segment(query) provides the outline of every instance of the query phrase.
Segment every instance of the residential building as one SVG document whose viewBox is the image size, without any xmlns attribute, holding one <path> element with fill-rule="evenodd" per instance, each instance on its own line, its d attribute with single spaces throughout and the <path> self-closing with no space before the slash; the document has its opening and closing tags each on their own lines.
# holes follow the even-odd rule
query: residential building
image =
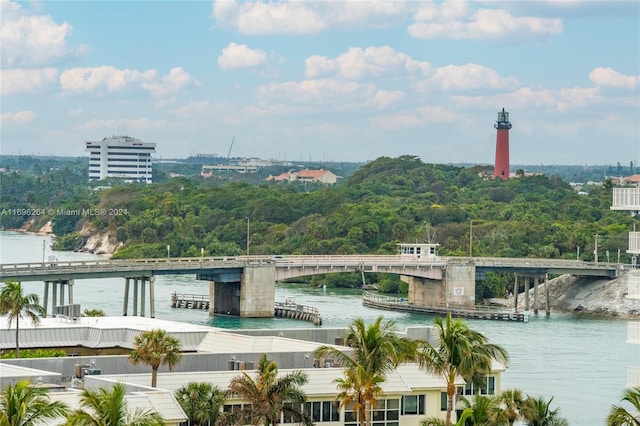
<svg viewBox="0 0 640 426">
<path fill-rule="evenodd" d="M 59 318 L 42 318 L 38 326 L 25 319 L 20 326 L 22 348 L 60 347 L 77 352 L 74 356 L 59 358 L 26 358 L 0 361 L 0 389 L 23 379 L 51 389 L 51 399 L 63 401 L 73 409 L 80 407 L 78 387 L 94 389 L 107 388 L 118 382 L 126 384 L 128 408 L 158 411 L 167 421 L 167 425 L 178 425 L 187 419 L 173 396 L 175 391 L 191 382 L 208 382 L 224 390 L 242 370 L 253 378 L 257 373 L 253 370 L 263 353 L 277 363 L 281 375 L 297 369 L 308 374 L 308 381 L 302 388 L 308 398 L 304 407 L 318 425 L 358 426 L 357 415 L 351 405 L 340 408 L 335 399 L 340 392 L 334 379 L 343 378 L 343 370 L 328 359 L 313 359 L 315 350 L 326 343 L 346 352 L 350 348 L 340 345 L 344 340 L 345 328 L 323 328 L 268 330 L 237 330 L 233 332 L 206 326 L 141 317 L 82 317 L 71 319 Z M 372 416 L 376 426 L 418 426 L 425 417 L 445 418 L 447 405 L 446 382 L 442 377 L 427 372 L 414 363 L 406 363 L 389 372 L 381 387 L 382 391 Z M 180 340 L 183 353 L 180 361 L 170 373 L 164 366 L 158 375 L 157 388 L 151 388 L 150 366 L 130 363 L 128 353 L 133 347 L 133 340 L 139 333 L 151 329 L 161 329 Z M 501 375 L 505 370 L 505 365 L 494 363 L 484 385 L 477 389 L 480 394 L 495 395 L 501 391 Z M 406 337 L 431 340 L 436 338 L 431 327 L 410 327 L 403 333 Z M 0 321 L 0 349 L 12 348 L 13 338 L 5 321 Z M 455 383 L 459 394 L 472 399 L 476 389 L 458 376 Z M 223 409 L 229 411 L 247 402 L 231 396 Z M 282 423 L 291 423 L 291 419 L 282 418 Z"/>
<path fill-rule="evenodd" d="M 337 182 L 338 176 L 330 171 L 322 169 L 316 170 L 305 169 L 300 171 L 295 172 L 283 173 L 277 176 L 270 176 L 265 179 L 271 181 L 305 182 L 317 182 L 325 184 L 334 184 Z"/>
<path fill-rule="evenodd" d="M 130 182 L 139 182 L 152 183 L 152 167 L 151 154 L 155 152 L 156 143 L 146 143 L 128 136 L 110 136 L 98 141 L 85 141 L 86 151 L 90 153 L 89 168 L 89 180 L 102 180 L 108 178 L 115 178 Z"/>
</svg>

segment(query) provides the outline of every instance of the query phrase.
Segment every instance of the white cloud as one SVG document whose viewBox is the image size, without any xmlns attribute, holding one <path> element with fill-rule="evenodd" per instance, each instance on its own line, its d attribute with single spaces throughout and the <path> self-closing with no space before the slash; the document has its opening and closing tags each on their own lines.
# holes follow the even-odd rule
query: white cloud
<svg viewBox="0 0 640 426">
<path fill-rule="evenodd" d="M 621 87 L 631 89 L 635 89 L 640 83 L 640 76 L 636 76 L 624 75 L 609 67 L 606 68 L 600 67 L 591 71 L 588 78 L 595 84 L 602 87 Z"/>
<path fill-rule="evenodd" d="M 460 39 L 483 38 L 498 38 L 508 36 L 532 34 L 537 35 L 550 35 L 562 33 L 563 29 L 562 19 L 555 18 L 529 17 L 530 16 L 519 17 L 511 15 L 508 11 L 501 9 L 480 9 L 474 10 L 469 2 L 457 0 L 448 0 L 440 3 L 431 2 L 424 4 L 414 16 L 415 23 L 409 26 L 407 30 L 410 35 L 417 38 L 443 38 Z"/>
<path fill-rule="evenodd" d="M 451 123 L 461 119 L 459 115 L 449 111 L 442 107 L 424 106 L 418 108 L 414 111 L 410 112 L 404 112 L 393 114 L 374 117 L 370 120 L 375 126 L 387 129 L 403 129 L 411 127 L 420 127 L 428 124 L 447 123 Z"/>
<path fill-rule="evenodd" d="M 432 76 L 428 79 L 415 84 L 416 89 L 421 90 L 425 90 L 431 87 L 438 87 L 444 90 L 495 89 L 515 89 L 518 85 L 518 80 L 514 77 L 501 77 L 495 70 L 476 64 L 466 64 L 461 66 L 455 65 L 449 65 L 437 68 Z"/>
<path fill-rule="evenodd" d="M 3 113 L 0 117 L 0 123 L 5 124 L 14 123 L 12 124 L 23 125 L 30 123 L 36 118 L 36 113 L 32 111 L 26 110 L 24 111 Z"/>
<path fill-rule="evenodd" d="M 259 66 L 265 63 L 267 56 L 265 52 L 259 49 L 252 49 L 244 44 L 231 43 L 223 49 L 221 55 L 217 58 L 217 62 L 220 68 L 225 70 L 229 69 L 246 68 Z"/>
<path fill-rule="evenodd" d="M 344 105 L 345 102 L 361 102 L 370 99 L 373 95 L 375 91 L 373 85 L 365 85 L 354 82 L 330 79 L 320 79 L 316 80 L 304 80 L 300 82 L 294 82 L 276 83 L 263 86 L 258 89 L 258 95 L 262 98 L 281 100 L 285 99 L 297 103 L 320 104 L 335 103 Z"/>
<path fill-rule="evenodd" d="M 74 108 L 69 110 L 69 115 L 72 116 L 79 116 L 83 114 L 84 112 L 83 108 Z"/>
<path fill-rule="evenodd" d="M 71 33 L 72 27 L 66 22 L 60 24 L 56 23 L 50 15 L 35 15 L 23 9 L 19 4 L 9 1 L 0 1 L 0 50 L 3 66 L 28 66 L 46 64 L 71 54 L 85 51 L 86 47 L 74 49 L 67 47 L 67 38 Z"/>
<path fill-rule="evenodd" d="M 234 27 L 241 33 L 254 35 L 273 34 L 306 34 L 319 32 L 336 26 L 351 28 L 355 26 L 371 28 L 386 27 L 391 23 L 398 22 L 405 16 L 409 7 L 407 2 L 403 1 L 374 0 L 316 1 L 297 1 L 293 0 L 273 1 L 257 1 L 247 2 L 232 0 L 214 1 L 213 8 L 213 15 L 218 25 Z"/>
<path fill-rule="evenodd" d="M 162 129 L 167 127 L 168 123 L 164 120 L 156 120 L 148 118 L 138 118 L 134 119 L 92 119 L 75 127 L 84 130 L 105 130 L 112 131 L 117 128 L 120 131 L 141 131 Z"/>
<path fill-rule="evenodd" d="M 460 107 L 473 108 L 485 108 L 489 105 L 494 105 L 498 108 L 503 106 L 508 109 L 519 110 L 536 108 L 541 109 L 560 111 L 562 112 L 572 109 L 603 103 L 607 100 L 600 93 L 599 88 L 582 88 L 578 87 L 555 90 L 534 90 L 527 87 L 523 87 L 515 91 L 489 96 L 454 96 L 453 99 Z"/>
<path fill-rule="evenodd" d="M 54 68 L 44 68 L 40 69 L 4 69 L 0 70 L 0 95 L 6 95 L 18 93 L 34 93 L 49 86 L 55 84 L 58 74 L 58 70 Z"/>
<path fill-rule="evenodd" d="M 64 71 L 60 76 L 60 83 L 63 90 L 73 92 L 89 92 L 106 89 L 110 92 L 120 90 L 132 83 L 136 83 L 155 80 L 157 74 L 156 70 L 151 69 L 143 72 L 127 69 L 121 70 L 111 66 L 101 66 L 90 68 L 74 68 Z"/>
<path fill-rule="evenodd" d="M 142 82 L 142 87 L 150 92 L 155 97 L 163 97 L 177 93 L 183 89 L 190 86 L 200 86 L 199 81 L 192 76 L 181 67 L 175 67 L 171 69 L 169 74 L 163 76 L 161 81 Z"/>
<path fill-rule="evenodd" d="M 379 109 L 386 109 L 394 106 L 404 100 L 405 94 L 401 91 L 397 91 L 377 90 L 371 99 L 369 103 L 373 106 Z"/>
<path fill-rule="evenodd" d="M 418 61 L 403 53 L 399 52 L 388 46 L 370 47 L 365 49 L 354 47 L 350 48 L 344 53 L 334 59 L 330 59 L 324 56 L 314 55 L 305 60 L 305 73 L 307 77 L 317 77 L 331 73 L 335 73 L 344 78 L 355 80 L 370 76 L 380 77 L 385 76 L 396 76 L 400 74 L 419 72 L 424 74 L 428 73 L 431 67 L 427 61 Z"/>
</svg>

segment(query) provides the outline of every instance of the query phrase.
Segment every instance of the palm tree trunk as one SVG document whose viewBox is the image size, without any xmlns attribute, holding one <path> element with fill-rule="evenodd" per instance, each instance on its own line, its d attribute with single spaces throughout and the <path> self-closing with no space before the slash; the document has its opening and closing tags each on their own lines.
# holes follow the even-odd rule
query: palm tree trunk
<svg viewBox="0 0 640 426">
<path fill-rule="evenodd" d="M 154 389 L 156 387 L 157 381 L 158 367 L 154 367 L 156 366 L 152 367 L 152 381 L 151 385 Z"/>
<path fill-rule="evenodd" d="M 370 426 L 371 424 L 371 405 L 370 401 L 366 401 L 365 404 L 365 414 L 364 412 L 365 418 L 365 426 Z"/>
<path fill-rule="evenodd" d="M 445 426 L 451 426 L 451 417 L 453 409 L 453 401 L 455 393 L 455 385 L 453 382 L 449 382 L 447 386 L 447 410 Z"/>
</svg>

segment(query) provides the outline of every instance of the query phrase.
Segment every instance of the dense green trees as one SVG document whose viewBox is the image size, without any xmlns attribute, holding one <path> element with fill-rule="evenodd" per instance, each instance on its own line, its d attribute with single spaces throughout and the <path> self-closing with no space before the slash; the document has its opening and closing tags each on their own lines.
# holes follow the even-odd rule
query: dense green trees
<svg viewBox="0 0 640 426">
<path fill-rule="evenodd" d="M 247 217 L 250 222 L 250 250 L 252 254 L 312 254 L 395 253 L 395 244 L 401 242 L 425 242 L 428 234 L 441 245 L 439 254 L 468 256 L 472 244 L 474 256 L 575 258 L 579 249 L 581 260 L 592 260 L 597 234 L 600 260 L 605 260 L 607 251 L 611 261 L 628 261 L 627 234 L 635 219 L 623 212 L 611 211 L 611 187 L 593 187 L 587 195 L 579 195 L 569 184 L 554 176 L 523 176 L 505 181 L 482 178 L 487 168 L 426 164 L 413 155 L 396 158 L 383 157 L 365 165 L 333 187 L 309 186 L 306 190 L 300 185 L 280 183 L 251 184 L 244 182 L 179 177 L 154 185 L 121 184 L 99 191 L 92 191 L 70 170 L 36 176 L 27 176 L 11 173 L 0 176 L 3 191 L 0 195 L 0 208 L 31 207 L 51 207 L 82 211 L 86 207 L 102 209 L 106 214 L 95 216 L 38 215 L 36 222 L 53 221 L 61 247 L 74 248 L 81 240 L 72 235 L 83 224 L 104 232 L 108 231 L 124 244 L 115 257 L 164 257 L 169 243 L 172 256 L 198 256 L 203 248 L 205 255 L 232 256 L 246 252 Z M 17 227 L 27 218 L 9 213 L 0 217 L 0 226 Z M 500 285 L 489 284 L 487 295 L 496 296 Z"/>
</svg>

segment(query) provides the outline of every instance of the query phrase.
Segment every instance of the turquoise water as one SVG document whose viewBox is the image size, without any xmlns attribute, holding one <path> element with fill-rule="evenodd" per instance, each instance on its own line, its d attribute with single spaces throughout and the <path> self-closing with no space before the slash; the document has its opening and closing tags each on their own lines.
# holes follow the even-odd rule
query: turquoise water
<svg viewBox="0 0 640 426">
<path fill-rule="evenodd" d="M 547 399 L 554 395 L 554 406 L 559 406 L 562 414 L 572 425 L 582 426 L 603 425 L 611 405 L 618 403 L 626 382 L 626 366 L 640 365 L 640 345 L 626 345 L 627 321 L 582 317 L 554 312 L 551 317 L 531 315 L 529 323 L 521 323 L 468 320 L 471 327 L 487 335 L 492 341 L 505 347 L 510 355 L 509 369 L 503 375 L 502 389 L 518 388 L 534 396 L 544 395 Z M 358 316 L 370 321 L 380 315 L 395 320 L 400 329 L 410 325 L 430 325 L 434 317 L 377 310 L 362 306 L 360 291 L 309 288 L 301 285 L 277 285 L 276 290 L 276 301 L 283 301 L 290 296 L 298 303 L 318 308 L 323 318 L 323 327 L 347 326 Z M 284 319 L 244 319 L 228 317 L 209 318 L 206 311 L 169 308 L 171 292 L 208 294 L 208 285 L 189 276 L 158 276 L 156 282 L 156 318 L 202 324 L 231 329 L 240 328 L 266 328 L 311 327 L 310 323 Z M 34 235 L 0 232 L 0 263 L 25 262 L 41 262 L 43 241 L 47 241 L 45 256 L 53 254 L 60 260 L 96 259 L 100 256 L 80 253 L 58 252 L 52 253 L 48 246 L 49 238 Z M 102 308 L 109 315 L 121 315 L 124 279 L 104 279 L 89 281 L 76 281 L 74 300 L 85 308 Z M 43 283 L 25 283 L 28 291 L 42 294 Z"/>
</svg>

